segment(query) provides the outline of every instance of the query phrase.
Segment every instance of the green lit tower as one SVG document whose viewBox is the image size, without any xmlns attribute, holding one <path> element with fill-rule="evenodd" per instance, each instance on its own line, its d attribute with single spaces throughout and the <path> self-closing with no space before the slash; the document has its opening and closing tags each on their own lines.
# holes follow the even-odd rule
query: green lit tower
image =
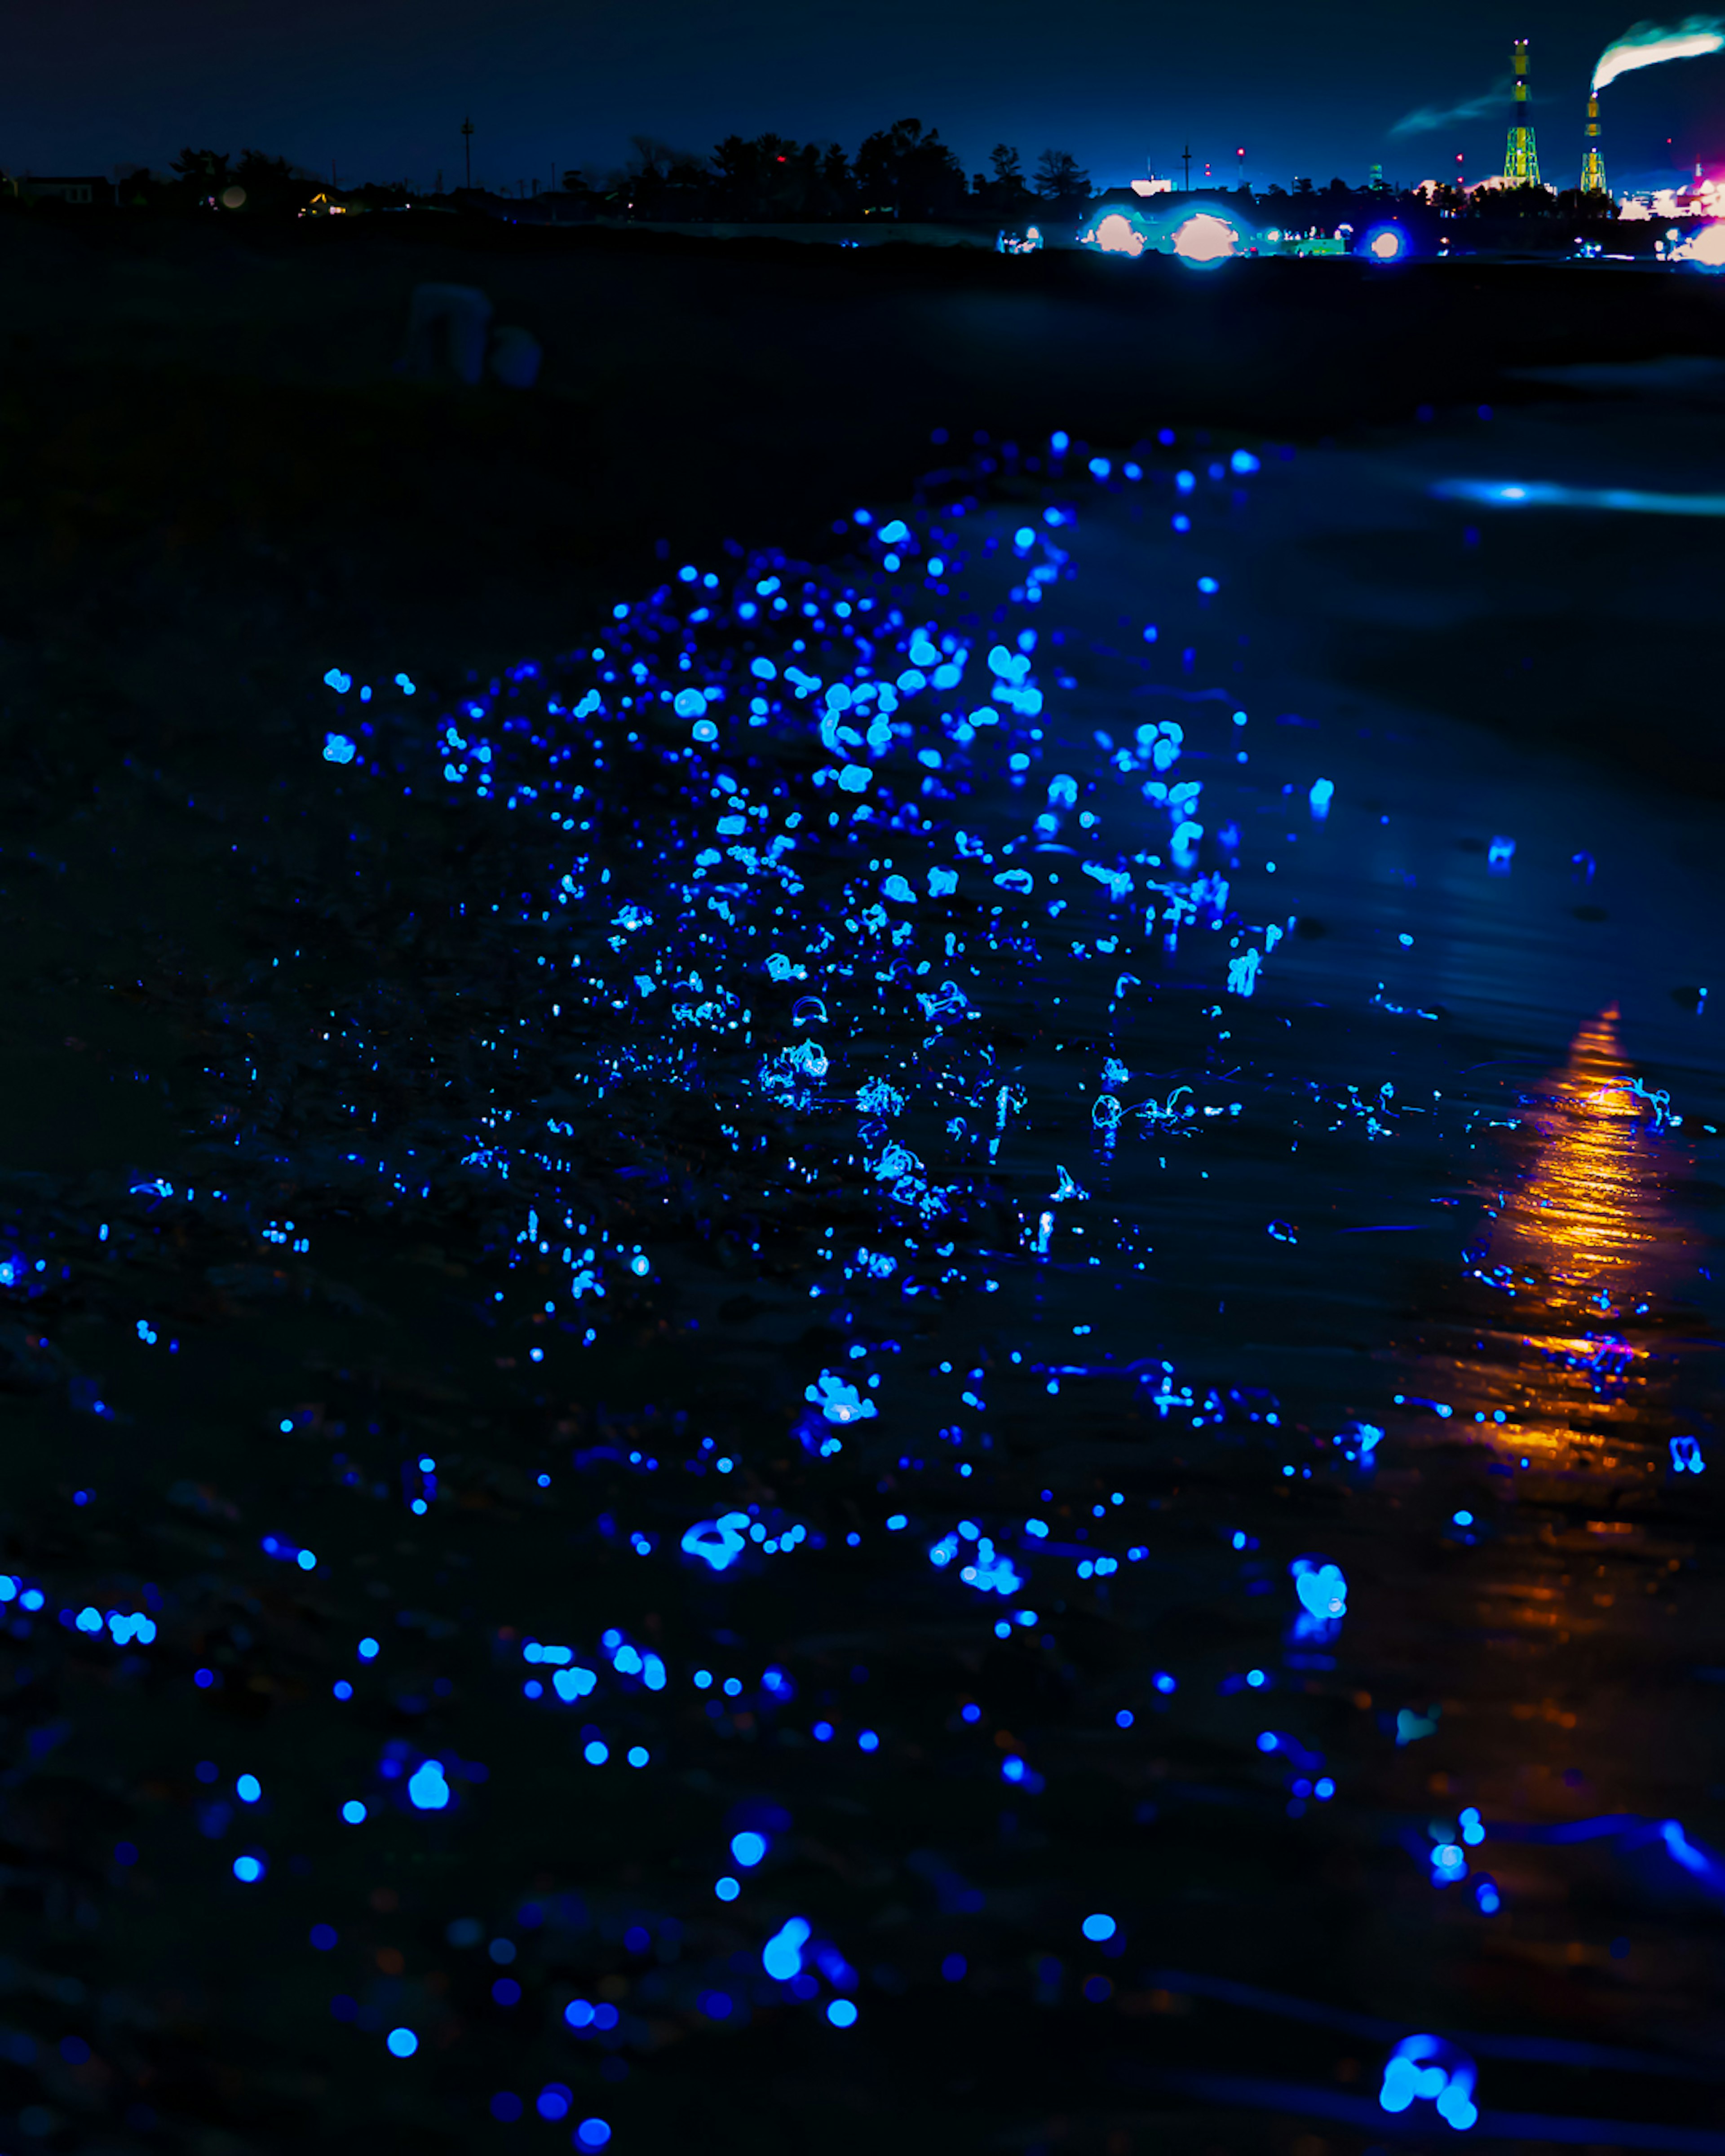
<svg viewBox="0 0 1725 2156">
<path fill-rule="evenodd" d="M 1589 92 L 1586 133 L 1587 144 L 1580 178 L 1580 191 L 1604 195 L 1609 192 L 1600 148 L 1598 96 L 1595 90 Z"/>
<path fill-rule="evenodd" d="M 1508 135 L 1504 178 L 1511 185 L 1539 185 L 1539 171 L 1528 103 L 1528 42 L 1524 38 L 1515 41 L 1512 54 L 1514 74 L 1514 108 Z"/>
</svg>

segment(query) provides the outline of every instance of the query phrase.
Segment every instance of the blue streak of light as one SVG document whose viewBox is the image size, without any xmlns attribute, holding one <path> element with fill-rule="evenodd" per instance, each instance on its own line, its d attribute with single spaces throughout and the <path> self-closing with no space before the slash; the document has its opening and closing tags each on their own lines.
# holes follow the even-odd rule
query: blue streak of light
<svg viewBox="0 0 1725 2156">
<path fill-rule="evenodd" d="M 1588 509 L 1632 513 L 1702 517 L 1725 517 L 1725 494 L 1676 494 L 1630 488 L 1579 488 L 1549 482 L 1454 479 L 1438 481 L 1430 490 L 1435 497 L 1506 508 L 1532 507 Z"/>
</svg>

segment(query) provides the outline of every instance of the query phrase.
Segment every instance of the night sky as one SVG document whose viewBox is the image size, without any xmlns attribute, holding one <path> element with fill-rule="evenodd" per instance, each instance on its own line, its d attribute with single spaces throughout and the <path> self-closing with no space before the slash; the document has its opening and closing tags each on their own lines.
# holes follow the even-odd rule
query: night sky
<svg viewBox="0 0 1725 2156">
<path fill-rule="evenodd" d="M 459 182 L 463 113 L 473 116 L 475 181 L 506 187 L 575 166 L 599 180 L 622 162 L 636 133 L 699 153 L 731 131 L 855 144 L 872 129 L 909 114 L 939 127 L 973 172 L 999 139 L 1019 146 L 1028 168 L 1048 146 L 1070 148 L 1100 185 L 1153 170 L 1176 175 L 1183 143 L 1221 179 L 1240 165 L 1254 182 L 1363 177 L 1375 161 L 1398 182 L 1455 175 L 1458 150 L 1471 179 L 1502 163 L 1510 38 L 1532 38 L 1539 145 L 1548 178 L 1574 184 L 1587 80 L 1596 54 L 1635 18 L 1631 0 L 1546 0 L 1512 11 L 1477 0 L 1431 8 L 1241 0 L 1209 8 L 1108 0 L 1056 10 L 1039 0 L 304 0 L 265 9 L 249 0 L 63 0 L 13 13 L 0 101 L 0 167 L 40 172 L 106 172 L 122 162 L 162 167 L 183 145 L 261 148 L 342 178 Z M 1645 70 L 1607 92 L 1605 150 L 1612 176 L 1725 157 L 1725 55 Z M 1410 131 L 1409 114 L 1464 114 Z"/>
</svg>

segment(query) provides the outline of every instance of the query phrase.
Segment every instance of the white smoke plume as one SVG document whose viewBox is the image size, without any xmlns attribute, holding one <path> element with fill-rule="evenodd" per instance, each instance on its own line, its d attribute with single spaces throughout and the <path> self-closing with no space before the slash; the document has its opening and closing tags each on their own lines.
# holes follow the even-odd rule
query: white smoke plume
<svg viewBox="0 0 1725 2156">
<path fill-rule="evenodd" d="M 1512 90 L 1511 79 L 1506 76 L 1479 95 L 1445 107 L 1421 107 L 1406 114 L 1387 131 L 1392 137 L 1435 131 L 1457 123 L 1474 120 L 1507 106 Z"/>
<path fill-rule="evenodd" d="M 1671 60 L 1703 56 L 1725 49 L 1725 19 L 1717 16 L 1691 15 L 1673 27 L 1644 21 L 1636 23 L 1604 49 L 1596 65 L 1591 82 L 1595 93 L 1625 73 Z"/>
</svg>

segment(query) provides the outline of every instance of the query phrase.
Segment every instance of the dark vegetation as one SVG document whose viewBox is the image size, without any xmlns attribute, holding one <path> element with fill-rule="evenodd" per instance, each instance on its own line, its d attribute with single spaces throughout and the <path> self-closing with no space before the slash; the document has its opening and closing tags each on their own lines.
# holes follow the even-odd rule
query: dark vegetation
<svg viewBox="0 0 1725 2156">
<path fill-rule="evenodd" d="M 1098 197 L 1089 174 L 1069 150 L 1045 148 L 1027 173 L 1021 150 L 1002 141 L 989 151 L 988 171 L 969 174 L 938 129 L 907 116 L 865 137 L 853 156 L 839 142 L 805 142 L 770 131 L 752 138 L 729 134 L 707 152 L 680 148 L 645 134 L 635 136 L 624 165 L 608 173 L 572 167 L 542 198 L 565 217 L 645 222 L 817 223 L 880 218 L 914 223 L 1000 224 L 1040 218 L 1057 231 L 1079 223 Z M 116 184 L 118 207 L 261 216 L 299 215 L 337 202 L 350 212 L 396 210 L 432 203 L 492 208 L 542 199 L 539 179 L 468 187 L 440 172 L 434 190 L 392 179 L 347 185 L 254 148 L 232 152 L 187 146 L 162 174 L 131 168 Z M 1365 185 L 1336 177 L 1320 187 L 1308 177 L 1256 190 L 1201 183 L 1194 194 L 1231 203 L 1249 221 L 1317 230 L 1389 215 L 1441 217 L 1466 228 L 1611 227 L 1618 214 L 1611 197 L 1534 185 L 1470 192 L 1447 183 L 1398 187 L 1375 174 Z"/>
</svg>

